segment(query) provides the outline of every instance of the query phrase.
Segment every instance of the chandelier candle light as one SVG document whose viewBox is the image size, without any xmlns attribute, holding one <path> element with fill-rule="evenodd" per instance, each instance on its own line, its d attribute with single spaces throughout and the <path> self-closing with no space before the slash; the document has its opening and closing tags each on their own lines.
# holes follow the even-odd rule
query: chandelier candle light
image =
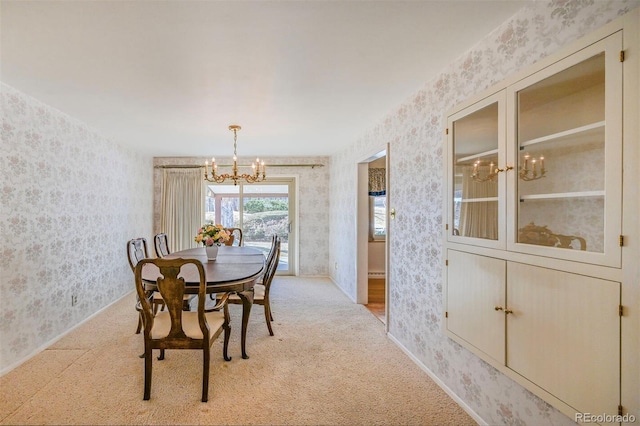
<svg viewBox="0 0 640 426">
<path fill-rule="evenodd" d="M 535 158 L 531 158 L 529 154 L 524 154 L 524 162 L 523 166 L 519 169 L 519 176 L 521 180 L 527 181 L 536 180 L 544 177 L 546 172 L 544 164 L 544 156 L 540 156 L 539 161 L 539 167 L 540 171 L 539 174 L 537 169 L 538 165 L 538 160 Z M 529 169 L 529 163 L 530 159 L 532 169 Z"/>
<path fill-rule="evenodd" d="M 217 166 L 214 158 L 212 158 L 212 171 L 210 176 L 208 161 L 205 162 L 205 170 L 204 179 L 209 182 L 221 183 L 228 179 L 233 180 L 235 186 L 236 184 L 237 186 L 238 180 L 243 179 L 248 183 L 260 182 L 266 179 L 266 167 L 264 161 L 261 162 L 257 157 L 256 161 L 251 165 L 254 173 L 250 174 L 245 173 L 241 175 L 238 174 L 237 157 L 237 132 L 242 128 L 238 125 L 230 125 L 228 129 L 234 132 L 234 152 L 233 159 L 232 174 L 227 173 L 219 175 L 217 173 Z"/>
<path fill-rule="evenodd" d="M 489 164 L 488 173 L 486 176 L 482 177 L 479 170 L 481 166 L 481 161 L 477 159 L 473 166 L 473 172 L 470 177 L 476 182 L 480 182 L 493 181 L 497 178 L 498 169 L 495 169 L 493 161 Z"/>
<path fill-rule="evenodd" d="M 534 157 L 532 158 L 529 154 L 525 154 L 523 158 L 522 164 L 519 168 L 518 177 L 524 181 L 530 181 L 539 179 L 545 177 L 546 173 L 545 164 L 545 157 L 541 155 L 538 159 Z M 481 160 L 478 159 L 474 162 L 471 177 L 474 181 L 478 182 L 495 181 L 499 172 L 506 170 L 510 170 L 514 168 L 512 166 L 508 166 L 504 169 L 495 167 L 493 161 L 491 161 L 488 167 L 488 173 L 484 176 L 481 175 L 480 168 L 482 167 Z"/>
</svg>

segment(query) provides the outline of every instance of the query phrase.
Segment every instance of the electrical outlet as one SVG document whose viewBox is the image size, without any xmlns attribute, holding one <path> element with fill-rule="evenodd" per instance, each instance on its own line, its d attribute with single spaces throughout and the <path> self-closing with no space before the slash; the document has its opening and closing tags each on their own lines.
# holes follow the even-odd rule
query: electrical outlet
<svg viewBox="0 0 640 426">
<path fill-rule="evenodd" d="M 78 301 L 78 297 L 77 294 L 72 294 L 71 299 L 71 306 L 73 306 L 77 305 Z"/>
</svg>

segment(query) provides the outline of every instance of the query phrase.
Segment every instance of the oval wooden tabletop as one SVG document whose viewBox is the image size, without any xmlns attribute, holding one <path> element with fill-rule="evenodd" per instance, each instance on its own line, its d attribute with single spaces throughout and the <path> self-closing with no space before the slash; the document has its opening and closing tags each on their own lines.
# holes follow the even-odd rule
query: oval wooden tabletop
<svg viewBox="0 0 640 426">
<path fill-rule="evenodd" d="M 206 252 L 204 247 L 193 248 L 173 253 L 164 258 L 188 258 L 200 260 L 204 267 L 207 285 L 223 284 L 253 279 L 260 275 L 265 265 L 265 258 L 260 250 L 250 247 L 220 246 L 216 261 L 207 260 Z M 185 279 L 186 284 L 199 284 L 199 277 L 196 266 L 191 265 L 184 265 L 180 276 Z M 142 272 L 142 278 L 146 281 L 156 281 L 160 271 L 154 265 L 146 264 Z"/>
</svg>

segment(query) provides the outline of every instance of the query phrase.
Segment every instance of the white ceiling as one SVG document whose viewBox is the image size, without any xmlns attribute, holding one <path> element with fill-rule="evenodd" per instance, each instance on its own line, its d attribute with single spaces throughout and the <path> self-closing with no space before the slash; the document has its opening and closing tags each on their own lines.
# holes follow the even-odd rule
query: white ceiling
<svg viewBox="0 0 640 426">
<path fill-rule="evenodd" d="M 528 1 L 304 1 L 0 1 L 0 80 L 86 123 L 113 140 L 154 156 L 231 155 L 233 136 L 227 125 L 239 123 L 238 155 L 277 156 L 330 155 L 357 138 L 422 87 L 429 80 L 524 5 Z"/>
</svg>

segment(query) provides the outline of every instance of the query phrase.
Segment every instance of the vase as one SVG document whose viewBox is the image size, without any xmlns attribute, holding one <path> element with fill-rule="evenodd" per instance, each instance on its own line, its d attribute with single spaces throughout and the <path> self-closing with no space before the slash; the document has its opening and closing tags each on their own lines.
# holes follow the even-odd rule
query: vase
<svg viewBox="0 0 640 426">
<path fill-rule="evenodd" d="M 214 245 L 205 247 L 208 260 L 216 260 L 218 252 L 219 246 L 214 244 Z"/>
</svg>

